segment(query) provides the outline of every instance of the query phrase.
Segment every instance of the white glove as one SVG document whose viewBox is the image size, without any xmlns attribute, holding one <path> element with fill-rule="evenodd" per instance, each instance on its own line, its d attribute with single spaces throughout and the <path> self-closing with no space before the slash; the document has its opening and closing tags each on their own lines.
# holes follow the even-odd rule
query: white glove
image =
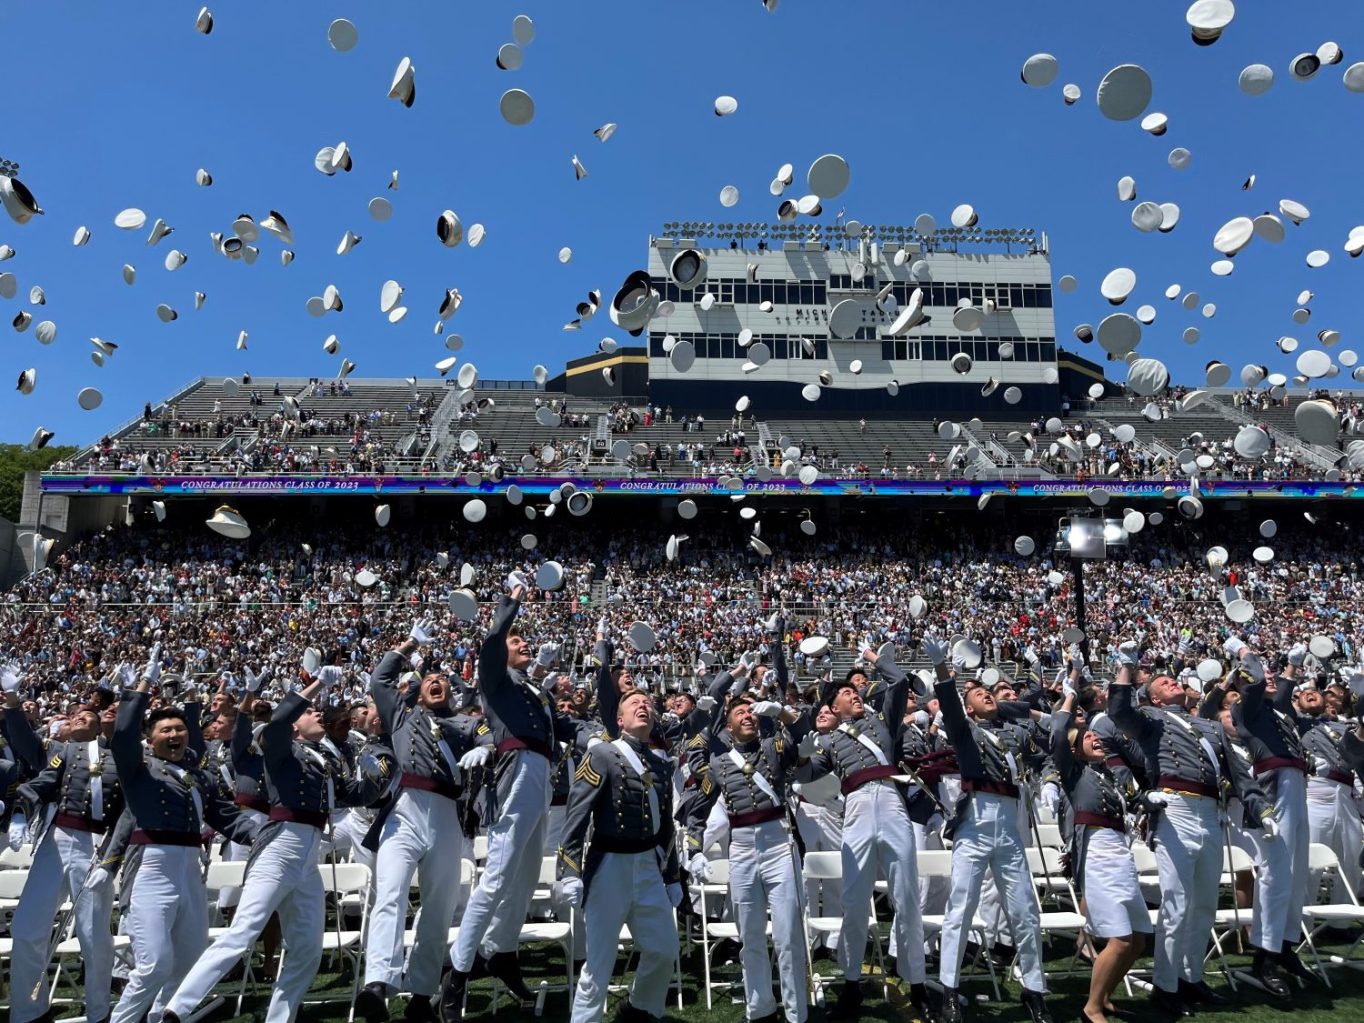
<svg viewBox="0 0 1364 1023">
<path fill-rule="evenodd" d="M 1117 660 L 1120 665 L 1135 667 L 1139 664 L 1140 650 L 1137 641 L 1128 641 L 1119 645 L 1117 649 Z"/>
<path fill-rule="evenodd" d="M 1259 656 L 1253 653 L 1248 650 L 1244 650 L 1241 655 L 1241 661 L 1243 669 L 1257 681 L 1262 681 L 1265 677 L 1265 673 L 1263 664 Z"/>
<path fill-rule="evenodd" d="M 408 635 L 420 645 L 427 645 L 433 642 L 434 637 L 431 631 L 433 628 L 432 622 L 419 620 L 413 624 Z"/>
<path fill-rule="evenodd" d="M 1054 818 L 1058 817 L 1061 795 L 1059 786 L 1053 782 L 1047 782 L 1041 789 L 1040 798 L 1043 805 Z"/>
<path fill-rule="evenodd" d="M 142 677 L 150 683 L 154 684 L 159 680 L 161 673 L 160 659 L 161 645 L 158 643 L 153 645 L 149 659 L 143 670 Z"/>
<path fill-rule="evenodd" d="M 768 718 L 777 716 L 781 714 L 783 710 L 783 705 L 775 701 L 760 701 L 753 704 L 751 710 L 755 716 Z"/>
<path fill-rule="evenodd" d="M 931 634 L 925 634 L 921 640 L 921 648 L 923 653 L 935 667 L 943 664 L 947 656 L 947 644 L 942 640 Z"/>
<path fill-rule="evenodd" d="M 1231 635 L 1223 642 L 1223 651 L 1233 660 L 1237 659 L 1246 648 L 1246 644 L 1237 636 Z"/>
<path fill-rule="evenodd" d="M 1076 695 L 1076 690 L 1068 672 L 1062 676 L 1062 692 L 1063 698 L 1072 697 Z"/>
<path fill-rule="evenodd" d="M 1262 830 L 1267 837 L 1274 838 L 1279 836 L 1280 830 L 1277 820 L 1271 815 L 1262 818 L 1261 825 Z"/>
<path fill-rule="evenodd" d="M 272 670 L 268 667 L 264 668 L 259 674 L 254 673 L 249 667 L 245 668 L 247 682 L 246 687 L 247 692 L 254 693 L 259 692 L 269 678 Z"/>
<path fill-rule="evenodd" d="M 333 665 L 328 665 L 320 668 L 317 678 L 323 692 L 328 691 L 340 683 L 343 676 L 343 668 Z"/>
<path fill-rule="evenodd" d="M 467 771 L 485 766 L 492 759 L 493 749 L 489 746 L 476 746 L 461 757 L 458 761 L 460 768 Z"/>
<path fill-rule="evenodd" d="M 113 874 L 104 866 L 95 866 L 89 873 L 83 885 L 84 889 L 95 889 L 103 887 L 112 881 Z"/>
<path fill-rule="evenodd" d="M 797 748 L 798 756 L 802 759 L 807 759 L 815 753 L 816 745 L 816 733 L 810 730 L 800 741 Z"/>
<path fill-rule="evenodd" d="M 17 661 L 12 661 L 0 666 L 0 689 L 7 693 L 18 692 L 21 680 L 20 667 Z"/>
<path fill-rule="evenodd" d="M 1364 696 L 1364 672 L 1352 671 L 1347 674 L 1343 671 L 1342 674 L 1351 693 L 1357 698 Z"/>
<path fill-rule="evenodd" d="M 941 731 L 944 727 L 944 718 L 941 711 L 937 711 L 934 715 L 932 722 L 932 725 Z"/>
<path fill-rule="evenodd" d="M 927 729 L 931 723 L 930 715 L 925 710 L 917 710 L 912 716 L 912 723 L 917 727 L 921 729 Z"/>
<path fill-rule="evenodd" d="M 558 644 L 552 642 L 548 642 L 541 645 L 537 651 L 536 664 L 547 670 L 553 666 L 558 660 L 560 648 Z"/>
<path fill-rule="evenodd" d="M 1168 799 L 1165 794 L 1157 792 L 1151 792 L 1146 795 L 1145 800 L 1149 806 L 1158 807 L 1168 806 Z"/>
<path fill-rule="evenodd" d="M 1076 643 L 1071 645 L 1068 652 L 1071 662 L 1081 666 L 1085 665 L 1086 659 L 1084 652 L 1080 644 Z"/>
<path fill-rule="evenodd" d="M 709 882 L 711 878 L 711 869 L 708 860 L 703 853 L 699 852 L 693 855 L 688 865 L 688 871 L 695 882 Z"/>
<path fill-rule="evenodd" d="M 683 891 L 680 883 L 675 882 L 667 885 L 666 890 L 668 898 L 672 906 L 676 908 L 680 906 L 683 898 Z"/>
<path fill-rule="evenodd" d="M 1024 659 L 1035 671 L 1037 664 L 1041 661 L 1033 646 L 1029 645 L 1024 652 Z"/>
<path fill-rule="evenodd" d="M 1299 643 L 1290 649 L 1287 655 L 1287 659 L 1289 664 L 1295 667 L 1300 667 L 1304 664 L 1307 653 L 1307 647 L 1303 643 Z"/>
<path fill-rule="evenodd" d="M 121 688 L 126 689 L 130 689 L 135 688 L 137 681 L 136 671 L 131 664 L 125 663 L 121 663 L 116 666 L 114 674 Z"/>
<path fill-rule="evenodd" d="M 21 813 L 17 812 L 12 815 L 8 831 L 8 846 L 11 851 L 18 851 L 23 844 L 27 830 L 27 818 Z"/>
<path fill-rule="evenodd" d="M 576 877 L 570 877 L 555 882 L 552 890 L 555 904 L 569 909 L 581 907 L 583 900 L 583 887 L 581 879 Z"/>
<path fill-rule="evenodd" d="M 952 669 L 955 674 L 962 675 L 968 671 L 966 657 L 960 654 L 952 656 Z"/>
<path fill-rule="evenodd" d="M 713 697 L 709 695 L 705 695 L 697 699 L 697 706 L 700 711 L 708 712 L 714 708 L 717 704 L 717 700 Z"/>
</svg>

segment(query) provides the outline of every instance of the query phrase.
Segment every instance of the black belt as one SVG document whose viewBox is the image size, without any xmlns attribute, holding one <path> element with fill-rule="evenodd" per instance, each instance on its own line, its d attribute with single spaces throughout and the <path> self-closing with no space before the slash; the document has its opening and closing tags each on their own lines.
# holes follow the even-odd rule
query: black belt
<svg viewBox="0 0 1364 1023">
<path fill-rule="evenodd" d="M 293 822 L 306 824 L 323 830 L 328 822 L 328 814 L 324 812 L 292 808 L 281 805 L 270 807 L 268 815 L 271 822 Z"/>
<path fill-rule="evenodd" d="M 456 785 L 429 777 L 407 772 L 402 772 L 399 783 L 403 787 L 432 792 L 453 801 L 459 799 L 461 795 L 461 789 Z"/>
<path fill-rule="evenodd" d="M 71 830 L 103 835 L 107 829 L 106 823 L 99 821 L 95 821 L 80 815 L 65 813 L 57 813 L 53 819 L 53 826 Z"/>
<path fill-rule="evenodd" d="M 728 817 L 731 828 L 737 828 L 754 826 L 769 822 L 783 819 L 786 814 L 783 807 L 772 807 L 770 808 L 731 815 Z"/>
<path fill-rule="evenodd" d="M 968 792 L 974 792 L 1018 799 L 1020 795 L 1019 787 L 1012 784 L 982 779 L 962 779 L 962 790 Z"/>
<path fill-rule="evenodd" d="M 130 841 L 134 845 L 166 845 L 184 847 L 199 847 L 201 843 L 198 833 L 138 829 L 133 832 Z"/>
</svg>

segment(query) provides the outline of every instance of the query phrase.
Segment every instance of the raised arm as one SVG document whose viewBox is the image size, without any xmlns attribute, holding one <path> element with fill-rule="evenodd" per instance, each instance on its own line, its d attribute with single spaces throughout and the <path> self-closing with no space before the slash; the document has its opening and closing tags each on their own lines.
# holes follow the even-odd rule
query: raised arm
<svg viewBox="0 0 1364 1023">
<path fill-rule="evenodd" d="M 599 660 L 597 675 L 597 697 L 598 709 L 604 728 L 612 740 L 618 738 L 617 714 L 620 698 L 617 681 L 613 678 L 611 664 L 614 657 L 614 646 L 599 632 L 595 652 Z"/>
<path fill-rule="evenodd" d="M 1136 662 L 1136 644 L 1123 644 L 1120 648 L 1120 658 L 1125 647 L 1131 659 L 1120 663 L 1114 682 L 1109 688 L 1107 713 L 1119 731 L 1138 742 L 1145 740 L 1156 729 L 1156 724 L 1149 718 L 1138 711 L 1133 683 L 1133 666 Z"/>
<path fill-rule="evenodd" d="M 249 763 L 251 746 L 254 738 L 253 724 L 249 710 L 251 705 L 248 694 L 243 700 L 243 708 L 239 712 L 234 722 L 230 746 L 233 767 L 235 771 L 239 771 Z"/>
<path fill-rule="evenodd" d="M 398 690 L 398 681 L 412 651 L 416 649 L 415 641 L 409 639 L 398 647 L 385 654 L 371 676 L 371 693 L 385 733 L 391 735 L 400 727 L 407 709 Z"/>
<path fill-rule="evenodd" d="M 954 746 L 961 742 L 971 742 L 970 728 L 960 696 L 957 690 L 955 680 L 949 677 L 945 680 L 941 678 L 935 685 L 934 690 L 939 703 L 939 711 L 942 715 L 944 728 L 949 740 Z"/>
<path fill-rule="evenodd" d="M 260 744 L 267 769 L 277 775 L 280 767 L 293 760 L 293 725 L 311 705 L 311 697 L 317 690 L 320 683 L 314 682 L 303 690 L 289 693 L 277 704 L 269 721 L 262 730 Z"/>
<path fill-rule="evenodd" d="M 125 788 L 146 768 L 142 746 L 142 731 L 147 699 L 147 684 L 145 679 L 136 691 L 125 690 L 120 701 L 110 747 L 120 779 Z"/>
<path fill-rule="evenodd" d="M 1050 739 L 1050 749 L 1052 762 L 1060 778 L 1062 786 L 1067 792 L 1071 792 L 1081 776 L 1083 769 L 1075 760 L 1068 737 L 1068 733 L 1073 717 L 1074 696 L 1068 693 L 1060 710 L 1053 715 Z"/>
<path fill-rule="evenodd" d="M 888 682 L 881 708 L 881 712 L 892 738 L 898 746 L 899 737 L 903 732 L 909 687 L 908 675 L 894 662 L 892 654 L 879 659 L 872 650 L 865 650 L 863 654 L 864 660 L 869 653 L 876 669 Z"/>
<path fill-rule="evenodd" d="M 41 739 L 28 722 L 14 694 L 7 694 L 7 704 L 9 696 L 14 696 L 16 702 L 12 705 L 7 705 L 5 710 L 5 720 L 9 739 L 16 758 L 24 763 L 30 771 L 38 771 L 43 768 L 47 760 Z"/>
<path fill-rule="evenodd" d="M 491 697 L 492 693 L 504 687 L 508 679 L 506 639 L 519 610 L 523 589 L 518 585 L 512 591 L 511 595 L 502 598 L 494 615 L 489 632 L 481 645 L 477 665 L 479 685 L 486 699 Z"/>
</svg>

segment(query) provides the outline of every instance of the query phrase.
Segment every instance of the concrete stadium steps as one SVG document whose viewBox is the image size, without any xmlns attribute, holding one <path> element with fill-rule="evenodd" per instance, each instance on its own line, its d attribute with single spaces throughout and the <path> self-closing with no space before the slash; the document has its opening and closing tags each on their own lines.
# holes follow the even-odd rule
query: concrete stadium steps
<svg viewBox="0 0 1364 1023">
<path fill-rule="evenodd" d="M 569 413 L 589 415 L 589 422 L 583 427 L 544 427 L 535 419 L 535 401 L 538 396 L 545 403 L 564 395 L 531 390 L 518 391 L 508 390 L 481 391 L 475 388 L 478 398 L 493 398 L 493 406 L 479 409 L 476 421 L 461 417 L 457 413 L 450 421 L 447 436 L 441 438 L 440 458 L 442 463 L 447 455 L 457 459 L 462 455 L 458 446 L 459 435 L 468 428 L 478 434 L 486 452 L 489 440 L 496 439 L 498 457 L 514 463 L 524 454 L 553 442 L 576 442 L 585 436 L 590 440 L 595 435 L 597 417 L 609 411 L 610 403 L 601 400 L 568 396 Z"/>
<path fill-rule="evenodd" d="M 1134 426 L 1138 441 L 1155 441 L 1175 455 L 1185 446 L 1184 439 L 1196 432 L 1201 433 L 1204 440 L 1219 444 L 1234 437 L 1242 424 L 1229 418 L 1216 402 L 1206 402 L 1188 411 L 1171 410 L 1170 417 L 1153 422 L 1141 415 L 1145 402 L 1139 398 L 1131 404 L 1124 398 L 1113 398 L 1094 403 L 1092 415 L 1107 420 L 1115 427 L 1126 423 Z M 1090 414 L 1081 410 L 1077 418 L 1085 418 Z"/>
<path fill-rule="evenodd" d="M 946 468 L 947 456 L 956 442 L 941 439 L 933 430 L 931 421 L 894 422 L 868 419 L 863 433 L 857 420 L 772 418 L 765 421 L 775 440 L 784 436 L 797 445 L 804 441 L 807 447 L 818 445 L 821 458 L 828 456 L 837 448 L 841 468 L 864 462 L 873 475 L 879 474 L 883 464 L 883 450 L 888 446 L 891 450 L 891 463 L 902 475 L 905 464 L 912 464 L 922 472 L 929 472 L 929 454 L 936 453 L 939 466 Z"/>
</svg>

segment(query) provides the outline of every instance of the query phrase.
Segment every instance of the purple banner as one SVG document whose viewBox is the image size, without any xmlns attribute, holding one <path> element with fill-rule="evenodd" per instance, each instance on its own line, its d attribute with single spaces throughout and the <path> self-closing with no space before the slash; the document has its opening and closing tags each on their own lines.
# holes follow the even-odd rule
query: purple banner
<svg viewBox="0 0 1364 1023">
<path fill-rule="evenodd" d="M 515 477 L 471 487 L 460 477 L 408 475 L 394 476 L 213 476 L 67 475 L 45 474 L 40 484 L 44 493 L 58 495 L 102 494 L 167 496 L 314 495 L 328 496 L 430 494 L 465 496 L 500 494 L 513 482 L 527 495 L 545 495 L 566 483 L 599 495 L 650 496 L 725 496 L 734 492 L 717 477 L 671 478 L 608 478 L 542 475 Z M 974 480 L 895 480 L 826 477 L 807 487 L 797 479 L 745 480 L 743 492 L 801 497 L 900 497 L 904 496 L 977 498 L 986 494 L 1016 497 L 1083 500 L 1099 490 L 1113 499 L 1161 499 L 1169 487 L 1181 495 L 1188 492 L 1188 482 L 1173 483 L 1160 481 Z M 1353 498 L 1359 496 L 1357 484 L 1321 481 L 1204 481 L 1200 481 L 1200 491 L 1205 500 Z"/>
</svg>

